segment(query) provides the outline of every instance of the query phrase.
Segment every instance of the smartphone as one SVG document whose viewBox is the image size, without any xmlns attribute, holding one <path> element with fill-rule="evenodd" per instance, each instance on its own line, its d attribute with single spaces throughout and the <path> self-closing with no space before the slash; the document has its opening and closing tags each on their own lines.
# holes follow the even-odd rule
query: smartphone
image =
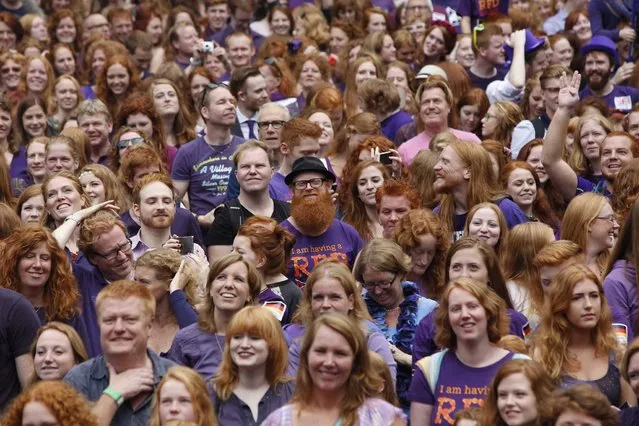
<svg viewBox="0 0 639 426">
<path fill-rule="evenodd" d="M 382 152 L 379 154 L 380 162 L 381 164 L 388 165 L 392 164 L 392 161 L 390 157 L 391 157 L 392 153 L 391 151 L 385 151 L 387 152 Z"/>
<path fill-rule="evenodd" d="M 337 192 L 338 184 L 335 182 L 334 182 L 331 187 L 331 188 L 333 192 Z"/>
</svg>

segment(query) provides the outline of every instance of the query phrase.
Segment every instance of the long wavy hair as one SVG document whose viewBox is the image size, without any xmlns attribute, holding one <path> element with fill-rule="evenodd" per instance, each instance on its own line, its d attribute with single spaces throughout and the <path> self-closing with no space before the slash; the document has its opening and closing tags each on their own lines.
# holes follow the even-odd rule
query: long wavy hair
<svg viewBox="0 0 639 426">
<path fill-rule="evenodd" d="M 165 137 L 161 120 L 153 102 L 146 93 L 136 92 L 127 97 L 120 107 L 114 122 L 114 129 L 118 129 L 127 126 L 127 121 L 130 116 L 136 114 L 141 114 L 147 116 L 151 122 L 153 135 L 146 135 L 151 146 L 155 149 L 164 163 L 167 164 L 167 156 L 165 142 Z"/>
<path fill-rule="evenodd" d="M 66 8 L 54 10 L 48 19 L 48 27 L 49 39 L 52 45 L 59 42 L 56 34 L 57 28 L 62 20 L 65 18 L 70 18 L 73 20 L 76 32 L 76 35 L 72 45 L 74 49 L 74 53 L 82 52 L 82 35 L 84 27 L 80 17 L 74 10 Z"/>
<path fill-rule="evenodd" d="M 286 274 L 288 267 L 288 260 L 296 239 L 290 232 L 278 224 L 274 219 L 261 216 L 253 216 L 241 225 L 236 236 L 243 236 L 249 239 L 252 249 L 257 255 L 265 257 L 265 263 L 261 270 L 265 278 L 279 274 Z"/>
<path fill-rule="evenodd" d="M 42 56 L 34 56 L 26 59 L 21 72 L 21 79 L 19 85 L 19 91 L 34 96 L 41 96 L 47 103 L 52 99 L 55 76 L 53 68 L 47 59 Z M 47 81 L 46 86 L 42 92 L 38 93 L 31 93 L 27 86 L 27 76 L 28 70 L 32 62 L 37 60 L 39 60 L 43 63 L 47 77 Z M 44 107 L 45 113 L 48 111 L 48 105 Z"/>
<path fill-rule="evenodd" d="M 429 210 L 425 209 L 410 210 L 405 216 L 403 216 L 399 221 L 395 228 L 394 240 L 402 249 L 407 254 L 420 244 L 419 238 L 426 235 L 431 235 L 436 239 L 435 253 L 429 265 L 421 279 L 420 286 L 420 293 L 431 299 L 436 300 L 440 299 L 446 284 L 444 281 L 444 270 L 446 257 L 450 244 L 449 236 L 444 230 L 441 224 L 439 217 Z"/>
<path fill-rule="evenodd" d="M 496 345 L 502 337 L 508 334 L 509 322 L 504 301 L 492 289 L 477 281 L 467 278 L 460 278 L 448 284 L 441 298 L 439 307 L 436 311 L 435 318 L 436 329 L 435 340 L 438 347 L 454 350 L 457 349 L 457 337 L 450 322 L 449 311 L 450 293 L 455 289 L 459 289 L 466 292 L 475 297 L 485 310 L 487 322 L 487 327 L 486 331 L 488 340 L 493 344 Z"/>
<path fill-rule="evenodd" d="M 170 283 L 177 273 L 180 267 L 182 260 L 182 256 L 174 250 L 165 248 L 158 248 L 160 249 L 149 250 L 137 259 L 135 264 L 136 268 L 141 266 L 153 269 L 155 273 L 156 279 L 164 283 L 168 294 Z M 197 272 L 189 261 L 185 261 L 182 272 L 182 276 L 184 284 L 183 290 L 186 296 L 188 303 L 192 306 L 197 306 L 201 299 L 199 292 L 199 282 Z"/>
<path fill-rule="evenodd" d="M 483 241 L 475 237 L 470 237 L 466 236 L 461 238 L 452 244 L 447 254 L 444 272 L 444 282 L 448 283 L 450 280 L 450 268 L 453 256 L 460 250 L 469 249 L 476 249 L 482 257 L 485 266 L 488 272 L 488 282 L 485 284 L 492 289 L 500 297 L 504 300 L 507 308 L 514 309 L 509 293 L 506 286 L 506 282 L 500 266 L 500 262 L 492 248 Z"/>
<path fill-rule="evenodd" d="M 549 226 L 538 222 L 529 222 L 515 226 L 509 233 L 504 254 L 504 272 L 506 279 L 514 282 L 528 291 L 531 298 L 531 312 L 521 312 L 529 317 L 533 313 L 540 313 L 543 305 L 544 295 L 540 282 L 539 268 L 534 264 L 535 255 L 554 239 L 554 232 Z"/>
<path fill-rule="evenodd" d="M 458 129 L 461 108 L 465 106 L 476 106 L 478 109 L 478 116 L 483 118 L 490 106 L 488 98 L 485 91 L 479 88 L 469 88 L 459 99 L 455 107 L 455 112 L 456 110 L 454 127 Z M 481 130 L 481 123 L 479 120 L 477 126 L 474 130 L 473 133 L 482 139 Z"/>
<path fill-rule="evenodd" d="M 496 109 L 495 117 L 498 121 L 494 131 L 494 133 L 489 137 L 500 142 L 506 147 L 511 147 L 512 135 L 514 129 L 517 124 L 524 120 L 524 116 L 519 106 L 513 102 L 505 101 L 498 101 L 491 105 Z"/>
<path fill-rule="evenodd" d="M 479 145 L 472 142 L 464 141 L 452 141 L 449 146 L 453 149 L 463 162 L 470 170 L 471 177 L 468 183 L 467 208 L 470 209 L 477 204 L 489 201 L 494 201 L 504 196 L 504 193 L 497 188 L 496 179 L 492 171 L 491 161 L 488 152 Z M 442 200 L 440 206 L 440 216 L 444 219 L 444 223 L 451 232 L 454 228 L 455 206 L 453 195 L 447 193 L 442 195 Z"/>
<path fill-rule="evenodd" d="M 156 85 L 163 84 L 167 84 L 172 86 L 176 93 L 178 98 L 179 109 L 174 121 L 173 129 L 172 129 L 175 134 L 177 142 L 177 146 L 179 147 L 196 138 L 195 128 L 196 122 L 195 114 L 194 114 L 188 110 L 188 105 L 182 92 L 181 88 L 170 80 L 165 78 L 155 78 L 149 85 L 149 96 L 153 97 L 153 90 Z M 169 135 L 163 135 L 166 137 Z"/>
<path fill-rule="evenodd" d="M 89 426 L 98 426 L 99 424 L 97 419 L 90 409 L 89 402 L 78 392 L 70 385 L 61 381 L 42 381 L 27 389 L 11 403 L 1 420 L 3 426 L 21 426 L 24 409 L 27 404 L 31 402 L 37 402 L 45 406 L 53 415 L 61 426 L 74 426 L 78 425 Z"/>
<path fill-rule="evenodd" d="M 201 426 L 217 426 L 218 424 L 214 411 L 205 380 L 196 372 L 189 368 L 182 366 L 172 366 L 166 373 L 156 388 L 153 395 L 151 413 L 149 421 L 149 426 L 161 426 L 160 411 L 162 389 L 166 383 L 172 380 L 182 383 L 189 393 L 196 420 L 194 424 Z"/>
<path fill-rule="evenodd" d="M 435 178 L 434 168 L 440 155 L 429 149 L 420 151 L 414 158 L 409 167 L 408 180 L 409 185 L 419 193 L 423 202 L 423 206 L 429 209 L 433 209 L 439 204 L 440 196 L 434 190 L 433 185 Z"/>
<path fill-rule="evenodd" d="M 595 350 L 596 356 L 608 358 L 611 353 L 617 353 L 618 349 L 612 326 L 612 314 L 605 296 L 601 282 L 594 272 L 584 265 L 574 264 L 561 271 L 554 279 L 544 302 L 541 318 L 541 323 L 533 338 L 534 358 L 538 360 L 553 379 L 558 381 L 562 374 L 578 371 L 582 367 L 575 355 L 571 354 L 569 350 L 570 332 L 573 326 L 569 321 L 566 315 L 570 307 L 574 288 L 580 281 L 589 280 L 597 285 L 601 306 L 599 319 L 596 326 L 591 330 L 591 344 Z"/>
<path fill-rule="evenodd" d="M 0 159 L 0 201 L 12 207 L 15 205 L 16 201 L 13 195 L 11 182 L 10 169 L 4 157 Z"/>
<path fill-rule="evenodd" d="M 302 324 L 307 327 L 316 319 L 315 315 L 312 310 L 312 304 L 313 288 L 316 282 L 323 278 L 330 278 L 338 281 L 341 285 L 347 297 L 352 297 L 353 301 L 353 309 L 349 311 L 348 316 L 360 322 L 371 319 L 361 294 L 361 290 L 351 273 L 345 265 L 335 260 L 329 259 L 322 262 L 314 268 L 311 274 L 306 281 L 303 291 L 303 295 L 298 308 L 293 318 L 293 322 Z"/>
<path fill-rule="evenodd" d="M 611 123 L 605 117 L 595 114 L 583 116 L 578 121 L 574 134 L 573 150 L 569 157 L 567 162 L 577 175 L 582 176 L 592 174 L 593 170 L 589 161 L 586 157 L 581 146 L 581 131 L 584 125 L 589 121 L 593 121 L 598 125 L 603 128 L 606 135 L 613 130 Z M 599 157 L 601 154 L 601 150 L 600 148 Z"/>
<path fill-rule="evenodd" d="M 31 137 L 27 132 L 24 126 L 23 117 L 28 109 L 34 106 L 41 106 L 43 113 L 46 116 L 48 108 L 47 107 L 47 102 L 43 96 L 37 95 L 28 95 L 20 101 L 16 107 L 14 116 L 12 117 L 13 123 L 13 134 L 16 146 L 25 145 L 30 141 Z M 46 129 L 45 134 L 46 136 Z"/>
<path fill-rule="evenodd" d="M 371 159 L 363 161 L 356 165 L 352 172 L 351 178 L 346 183 L 347 202 L 343 207 L 343 221 L 354 227 L 362 238 L 367 241 L 374 237 L 371 231 L 371 223 L 366 210 L 366 206 L 360 198 L 358 188 L 358 182 L 360 174 L 367 168 L 374 167 L 381 173 L 384 182 L 391 178 L 387 168 L 376 160 Z"/>
<path fill-rule="evenodd" d="M 560 221 L 552 208 L 534 168 L 524 161 L 516 161 L 507 163 L 501 171 L 500 180 L 502 188 L 506 188 L 508 184 L 508 180 L 511 173 L 517 169 L 524 169 L 531 173 L 535 183 L 537 194 L 532 206 L 533 217 L 550 226 L 554 229 L 559 229 Z"/>
<path fill-rule="evenodd" d="M 614 181 L 613 186 L 613 193 L 610 202 L 617 219 L 618 223 L 622 224 L 626 222 L 630 215 L 634 204 L 639 197 L 639 159 L 633 159 L 621 168 Z"/>
<path fill-rule="evenodd" d="M 211 263 L 206 285 L 204 291 L 205 297 L 203 302 L 198 310 L 199 316 L 198 325 L 202 331 L 210 333 L 215 333 L 217 329 L 214 318 L 214 313 L 216 308 L 211 293 L 211 289 L 213 282 L 225 269 L 234 264 L 239 263 L 243 263 L 247 269 L 247 285 L 249 289 L 249 299 L 245 305 L 248 305 L 257 303 L 260 291 L 263 285 L 263 279 L 253 264 L 243 259 L 240 254 L 233 252 L 215 260 Z"/>
<path fill-rule="evenodd" d="M 121 55 L 115 55 L 107 57 L 106 62 L 97 77 L 96 86 L 96 96 L 106 104 L 112 117 L 117 117 L 121 99 L 127 99 L 130 95 L 136 91 L 140 82 L 140 74 L 135 65 L 129 56 Z M 117 97 L 108 86 L 107 79 L 107 75 L 109 68 L 114 65 L 120 65 L 125 68 L 129 77 L 129 83 L 125 93 Z"/>
<path fill-rule="evenodd" d="M 352 369 L 345 385 L 345 396 L 340 405 L 340 417 L 343 421 L 343 426 L 353 426 L 358 424 L 358 418 L 357 411 L 367 398 L 377 397 L 383 385 L 382 377 L 374 370 L 371 362 L 365 333 L 352 319 L 340 314 L 333 313 L 321 315 L 310 325 L 305 334 L 300 352 L 300 363 L 296 380 L 296 389 L 291 401 L 298 404 L 302 410 L 312 402 L 314 384 L 310 372 L 308 357 L 317 334 L 321 328 L 326 327 L 339 334 L 347 341 L 353 354 Z"/>
<path fill-rule="evenodd" d="M 487 397 L 482 408 L 479 421 L 479 426 L 509 426 L 499 413 L 498 403 L 499 395 L 498 391 L 500 383 L 509 376 L 516 374 L 522 374 L 529 381 L 531 389 L 536 401 L 537 416 L 531 426 L 539 426 L 546 423 L 550 416 L 550 405 L 548 403 L 555 387 L 553 382 L 541 365 L 534 361 L 521 359 L 515 359 L 504 364 L 496 373 L 489 388 Z"/>
<path fill-rule="evenodd" d="M 46 312 L 46 321 L 67 321 L 79 312 L 80 293 L 68 259 L 64 251 L 59 246 L 57 242 L 47 230 L 38 226 L 30 226 L 17 229 L 4 241 L 4 255 L 6 260 L 0 263 L 0 274 L 3 278 L 2 287 L 21 293 L 22 287 L 18 273 L 18 266 L 21 260 L 32 250 L 43 242 L 51 258 L 51 270 L 43 289 L 43 299 Z"/>
<path fill-rule="evenodd" d="M 376 116 L 371 113 L 360 113 L 348 119 L 342 127 L 337 133 L 334 139 L 334 144 L 329 149 L 328 155 L 343 156 L 347 156 L 352 153 L 349 147 L 349 140 L 352 135 L 364 135 L 377 136 L 381 135 L 381 128 L 380 123 Z"/>
<path fill-rule="evenodd" d="M 296 81 L 292 71 L 288 66 L 285 60 L 277 57 L 270 57 L 263 59 L 259 57 L 254 65 L 258 67 L 267 66 L 270 70 L 273 76 L 280 79 L 280 83 L 277 90 L 285 97 L 296 97 Z"/>
<path fill-rule="evenodd" d="M 593 193 L 585 193 L 572 200 L 566 209 L 562 223 L 561 232 L 561 239 L 569 240 L 577 243 L 586 253 L 589 239 L 589 226 L 596 218 L 603 207 L 610 202 L 604 196 Z M 606 249 L 599 253 L 596 260 L 599 269 L 603 271 L 607 264 L 610 254 L 610 250 Z"/>
<path fill-rule="evenodd" d="M 229 399 L 233 391 L 237 387 L 239 380 L 239 368 L 232 359 L 231 350 L 231 340 L 235 337 L 247 334 L 254 338 L 264 339 L 268 347 L 268 357 L 265 362 L 266 366 L 265 371 L 267 381 L 271 388 L 291 380 L 286 375 L 288 364 L 288 347 L 280 323 L 271 312 L 261 306 L 247 306 L 234 315 L 226 330 L 226 343 L 224 347 L 224 353 L 218 373 L 213 380 L 216 394 L 221 400 L 225 401 Z"/>
<path fill-rule="evenodd" d="M 102 182 L 105 190 L 105 200 L 114 200 L 114 203 L 120 208 L 120 212 L 124 212 L 130 208 L 130 204 L 128 200 L 125 196 L 116 175 L 106 166 L 99 164 L 89 164 L 82 168 L 77 176 L 80 177 L 86 173 L 92 174 Z"/>
</svg>

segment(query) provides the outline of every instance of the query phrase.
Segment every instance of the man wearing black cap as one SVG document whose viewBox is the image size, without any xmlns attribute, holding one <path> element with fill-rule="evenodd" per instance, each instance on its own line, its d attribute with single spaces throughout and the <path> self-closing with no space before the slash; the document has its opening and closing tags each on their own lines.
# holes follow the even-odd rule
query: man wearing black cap
<svg viewBox="0 0 639 426">
<path fill-rule="evenodd" d="M 589 96 L 594 96 L 602 98 L 606 102 L 610 109 L 622 112 L 629 112 L 635 103 L 639 102 L 639 90 L 628 86 L 615 85 L 610 81 L 612 73 L 619 64 L 620 60 L 614 42 L 609 38 L 605 36 L 594 36 L 590 42 L 581 48 L 581 52 L 585 59 L 584 74 L 588 85 L 579 94 L 580 98 L 583 99 Z"/>
<path fill-rule="evenodd" d="M 357 255 L 364 245 L 363 241 L 355 229 L 351 226 L 335 218 L 336 209 L 331 196 L 331 186 L 336 179 L 334 174 L 325 167 L 321 160 L 315 157 L 301 157 L 293 163 L 292 171 L 286 176 L 285 181 L 293 193 L 291 215 L 286 221 L 282 222 L 282 226 L 290 231 L 296 238 L 296 242 L 292 250 L 289 268 L 289 278 L 294 280 L 301 288 L 315 266 L 325 259 L 336 259 L 352 267 Z"/>
</svg>

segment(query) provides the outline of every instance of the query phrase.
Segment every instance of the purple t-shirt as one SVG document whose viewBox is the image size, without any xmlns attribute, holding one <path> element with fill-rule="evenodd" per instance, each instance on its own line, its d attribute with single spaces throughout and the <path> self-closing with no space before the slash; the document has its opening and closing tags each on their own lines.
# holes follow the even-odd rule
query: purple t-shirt
<svg viewBox="0 0 639 426">
<path fill-rule="evenodd" d="M 416 367 L 408 394 L 408 397 L 411 401 L 433 406 L 430 422 L 431 425 L 453 425 L 456 413 L 466 408 L 481 407 L 486 399 L 489 386 L 498 369 L 513 358 L 514 353 L 510 352 L 498 361 L 488 366 L 477 368 L 470 367 L 464 364 L 459 360 L 454 351 L 450 350 L 444 354 L 442 359 L 437 382 L 433 384 L 434 392 L 430 388 L 424 374 L 420 368 Z"/>
<path fill-rule="evenodd" d="M 346 264 L 352 269 L 356 258 L 363 247 L 364 243 L 357 231 L 352 226 L 334 218 L 333 222 L 323 234 L 315 237 L 304 235 L 287 220 L 281 223 L 282 227 L 288 230 L 295 236 L 296 240 L 291 252 L 288 277 L 295 282 L 298 286 L 303 287 L 315 266 L 324 260 L 331 258 L 336 259 Z"/>
<path fill-rule="evenodd" d="M 413 116 L 407 112 L 399 110 L 392 114 L 381 121 L 381 125 L 382 131 L 385 137 L 394 142 L 395 142 L 396 133 L 402 126 L 411 122 L 415 119 Z"/>
<path fill-rule="evenodd" d="M 484 0 L 460 0 L 456 10 L 461 17 L 467 16 L 471 17 L 471 26 L 475 26 L 478 22 L 479 19 L 483 19 L 492 14 L 508 15 L 509 0 L 495 0 L 488 2 Z"/>
<path fill-rule="evenodd" d="M 22 144 L 14 155 L 11 162 L 9 170 L 13 195 L 16 196 L 20 195 L 27 187 L 33 183 L 33 179 L 29 174 L 27 168 L 27 156 L 26 149 Z"/>
<path fill-rule="evenodd" d="M 245 140 L 234 135 L 230 143 L 219 146 L 210 146 L 202 136 L 182 146 L 177 153 L 173 166 L 171 178 L 177 181 L 189 181 L 188 194 L 192 212 L 201 215 L 206 214 L 226 200 L 226 194 L 230 173 L 233 167 L 232 156 L 236 149 Z"/>
<path fill-rule="evenodd" d="M 625 336 L 628 343 L 632 342 L 637 325 L 637 319 L 639 315 L 639 304 L 637 298 L 636 275 L 636 271 L 633 263 L 626 260 L 616 260 L 611 271 L 606 277 L 603 282 L 603 286 L 604 292 L 612 312 L 615 334 L 618 339 L 622 339 Z"/>
<path fill-rule="evenodd" d="M 639 102 L 639 89 L 627 86 L 615 85 L 610 93 L 605 96 L 594 95 L 588 86 L 585 87 L 583 91 L 579 93 L 581 100 L 589 96 L 595 96 L 604 100 L 610 109 L 622 112 L 629 112 L 636 103 Z"/>
<path fill-rule="evenodd" d="M 97 319 L 97 312 L 95 302 L 98 294 L 108 283 L 98 268 L 88 262 L 87 258 L 83 256 L 77 263 L 72 263 L 73 273 L 76 278 L 81 296 L 81 313 L 79 318 L 85 325 L 87 333 L 87 337 L 84 341 L 87 351 L 90 357 L 94 357 L 102 353 L 100 342 L 100 334 Z"/>
<path fill-rule="evenodd" d="M 221 363 L 225 342 L 225 336 L 210 333 L 202 331 L 199 324 L 195 323 L 178 331 L 166 356 L 169 359 L 181 365 L 191 368 L 196 371 L 208 382 L 216 373 Z"/>
<path fill-rule="evenodd" d="M 278 171 L 273 174 L 271 179 L 269 183 L 269 193 L 273 199 L 284 201 L 291 201 L 292 197 L 292 192 L 285 182 L 285 176 Z"/>
<path fill-rule="evenodd" d="M 422 319 L 419 323 L 415 331 L 413 346 L 413 363 L 425 357 L 433 354 L 439 350 L 435 342 L 435 336 L 436 332 L 435 323 L 435 310 Z M 523 339 L 528 328 L 528 319 L 522 314 L 512 309 L 507 309 L 507 314 L 509 318 L 509 334 L 519 337 Z"/>
</svg>

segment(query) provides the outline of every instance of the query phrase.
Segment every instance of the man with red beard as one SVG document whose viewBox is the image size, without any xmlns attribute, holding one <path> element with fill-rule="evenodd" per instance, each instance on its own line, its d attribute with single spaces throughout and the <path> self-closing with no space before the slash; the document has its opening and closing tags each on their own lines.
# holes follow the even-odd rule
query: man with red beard
<svg viewBox="0 0 639 426">
<path fill-rule="evenodd" d="M 613 85 L 610 79 L 613 71 L 619 65 L 620 61 L 619 56 L 614 43 L 611 39 L 605 36 L 594 36 L 590 42 L 581 48 L 581 53 L 585 59 L 584 72 L 587 82 L 587 86 L 581 91 L 579 95 L 581 99 L 591 96 L 602 98 L 607 104 L 610 109 L 622 112 L 626 112 L 630 111 L 635 103 L 639 102 L 639 90 L 628 86 Z"/>
<path fill-rule="evenodd" d="M 552 184 L 562 195 L 567 203 L 576 196 L 584 192 L 596 192 L 608 197 L 612 195 L 613 183 L 615 178 L 623 166 L 639 155 L 639 142 L 628 133 L 616 131 L 608 133 L 601 144 L 600 151 L 601 172 L 605 179 L 596 184 L 578 175 L 563 158 L 564 142 L 566 138 L 569 120 L 574 114 L 575 108 L 580 99 L 577 93 L 582 77 L 576 71 L 570 78 L 565 75 L 561 77 L 559 84 L 558 107 L 550 124 L 542 150 L 541 160 L 545 170 Z"/>
<path fill-rule="evenodd" d="M 291 258 L 289 268 L 289 278 L 295 281 L 302 288 L 314 268 L 325 259 L 336 259 L 347 264 L 352 268 L 356 258 L 364 244 L 362 239 L 353 227 L 335 218 L 336 211 L 331 194 L 331 185 L 336 179 L 335 175 L 325 167 L 322 161 L 315 157 L 301 157 L 293 163 L 292 171 L 286 176 L 285 181 L 293 192 L 291 216 L 281 224 L 295 236 L 296 241 L 291 253 Z"/>
<path fill-rule="evenodd" d="M 141 179 L 136 185 L 133 191 L 133 212 L 140 220 L 140 231 L 131 238 L 133 257 L 135 261 L 148 250 L 158 248 L 172 248 L 179 252 L 181 248 L 177 235 L 171 236 L 171 226 L 175 218 L 176 208 L 173 196 L 173 185 L 171 180 L 167 175 L 159 173 L 152 173 Z M 202 248 L 194 243 L 194 254 L 206 261 L 206 257 Z"/>
<path fill-rule="evenodd" d="M 443 149 L 434 168 L 435 174 L 434 188 L 437 193 L 442 194 L 441 204 L 433 210 L 440 215 L 444 224 L 453 234 L 453 241 L 461 237 L 468 213 L 475 205 L 485 202 L 493 202 L 501 209 L 509 229 L 528 220 L 524 212 L 509 197 L 505 196 L 498 186 L 492 169 L 490 156 L 483 147 L 472 142 L 458 140 L 452 142 Z"/>
</svg>

